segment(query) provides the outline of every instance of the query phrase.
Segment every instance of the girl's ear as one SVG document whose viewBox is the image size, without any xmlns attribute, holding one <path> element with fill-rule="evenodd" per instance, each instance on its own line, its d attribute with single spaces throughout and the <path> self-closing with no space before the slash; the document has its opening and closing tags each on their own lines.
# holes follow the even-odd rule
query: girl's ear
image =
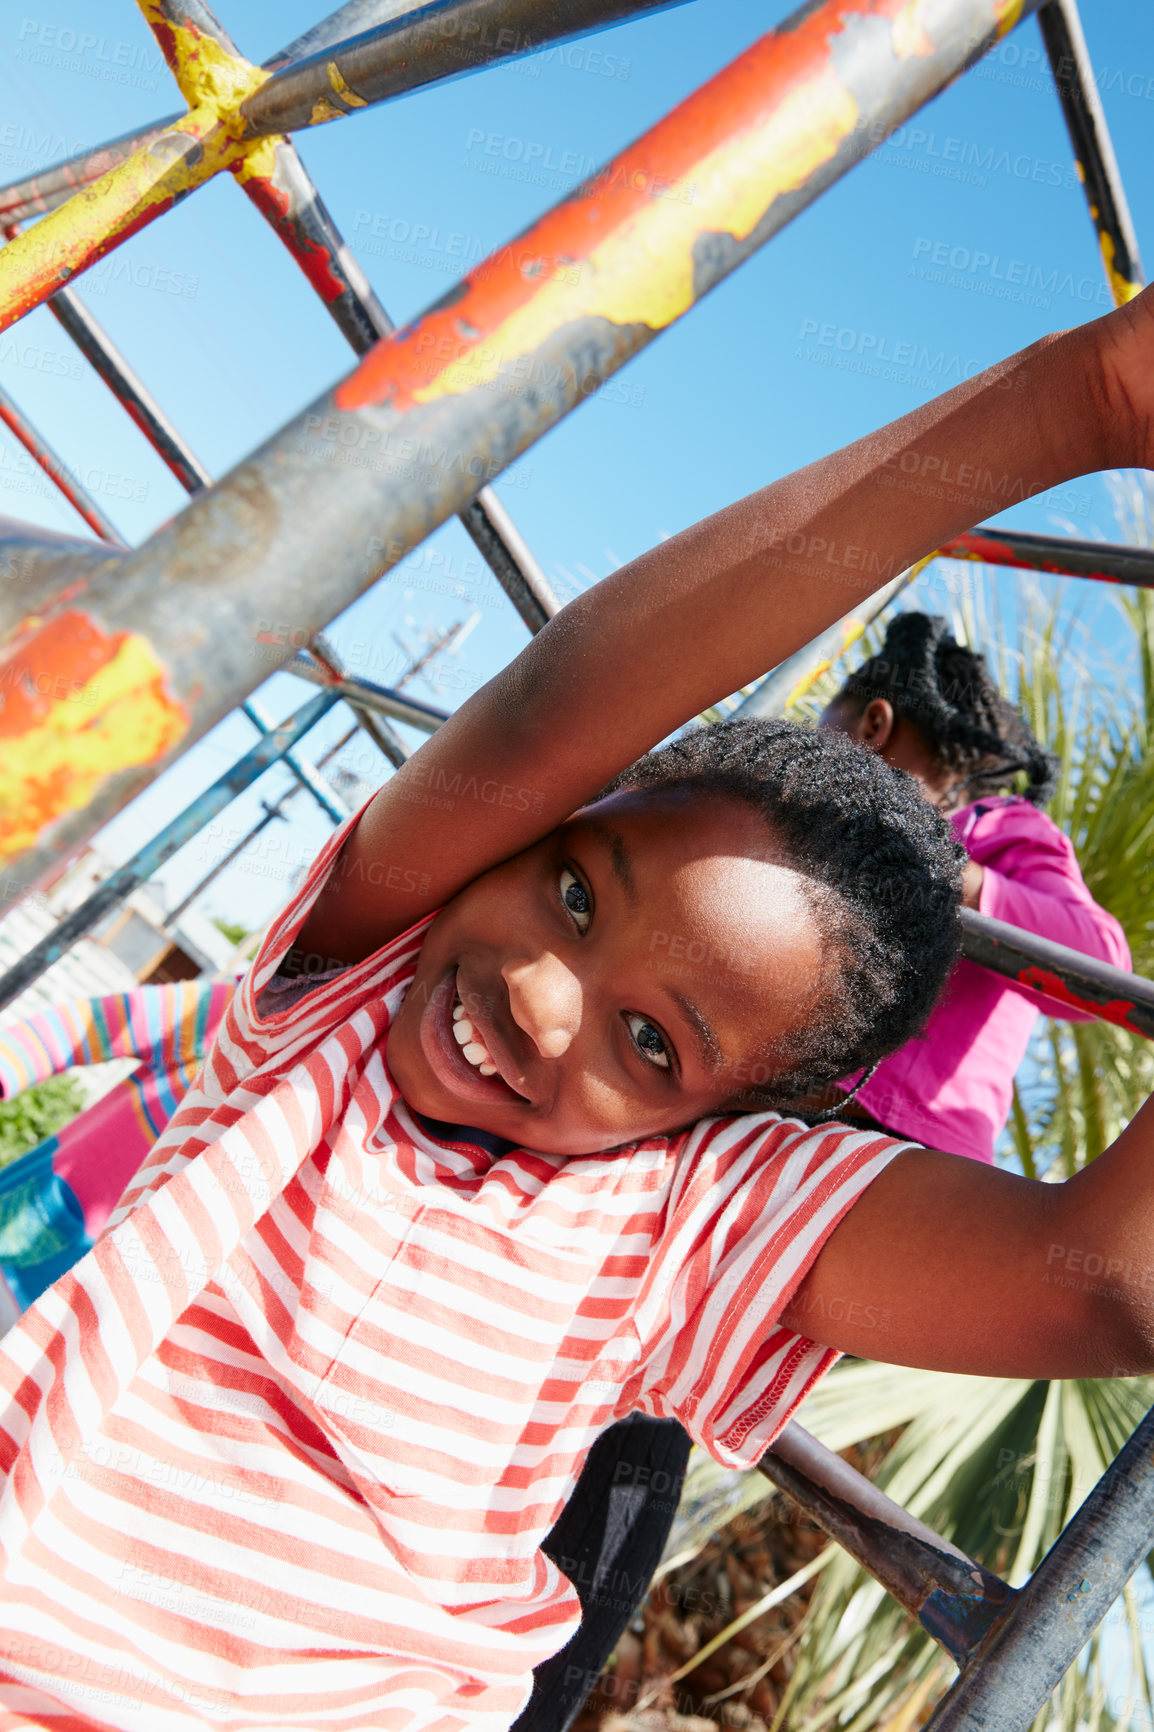
<svg viewBox="0 0 1154 1732">
<path fill-rule="evenodd" d="M 860 717 L 857 726 L 853 731 L 856 738 L 871 750 L 882 753 L 892 738 L 896 719 L 893 705 L 885 698 L 875 698 L 869 702 Z"/>
</svg>

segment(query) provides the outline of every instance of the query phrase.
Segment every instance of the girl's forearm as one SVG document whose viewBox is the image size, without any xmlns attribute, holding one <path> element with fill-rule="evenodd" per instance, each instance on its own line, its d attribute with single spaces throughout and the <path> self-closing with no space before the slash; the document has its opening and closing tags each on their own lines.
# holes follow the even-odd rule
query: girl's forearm
<svg viewBox="0 0 1154 1732">
<path fill-rule="evenodd" d="M 519 659 L 522 702 L 537 692 L 546 707 L 558 689 L 570 696 L 578 667 L 580 703 L 593 712 L 629 688 L 635 734 L 625 751 L 631 756 L 716 699 L 751 682 L 932 548 L 981 519 L 1117 458 L 1107 448 L 1095 324 L 1048 338 L 875 433 L 743 499 L 647 553 L 579 599 Z"/>
</svg>

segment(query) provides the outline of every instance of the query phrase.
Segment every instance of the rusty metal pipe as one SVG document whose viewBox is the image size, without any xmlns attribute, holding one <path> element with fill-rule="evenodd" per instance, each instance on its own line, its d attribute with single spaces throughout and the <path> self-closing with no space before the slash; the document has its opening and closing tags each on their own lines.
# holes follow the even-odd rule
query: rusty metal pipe
<svg viewBox="0 0 1154 1732">
<path fill-rule="evenodd" d="M 211 477 L 104 330 L 75 292 L 65 287 L 46 302 L 49 309 L 181 485 L 190 493 L 211 484 Z"/>
<path fill-rule="evenodd" d="M 1141 291 L 1145 283 L 1136 236 L 1075 0 L 1049 0 L 1038 9 L 1038 21 L 1106 273 L 1116 304 L 1123 305 Z"/>
<path fill-rule="evenodd" d="M 1015 1592 L 999 1577 L 992 1574 L 910 1514 L 796 1423 L 789 1423 L 757 1465 L 761 1473 L 796 1502 L 900 1603 L 961 1665 L 1012 1600 Z"/>
<path fill-rule="evenodd" d="M 13 519 L 0 517 L 0 647 L 28 616 L 38 617 L 45 609 L 79 595 L 96 574 L 123 557 L 122 552 L 103 543 L 61 533 Z"/>
<path fill-rule="evenodd" d="M 1072 538 L 1032 534 L 999 526 L 981 526 L 944 544 L 937 552 L 943 556 L 1018 569 L 1026 569 L 1111 583 L 1154 589 L 1154 550 L 1110 543 L 1082 541 Z"/>
<path fill-rule="evenodd" d="M 259 739 L 256 745 L 128 861 L 102 882 L 92 894 L 14 964 L 0 979 L 0 1010 L 12 1000 L 155 872 L 215 816 L 306 735 L 339 700 L 338 694 L 321 692 L 307 702 L 298 711 Z"/>
<path fill-rule="evenodd" d="M 969 909 L 960 910 L 965 957 L 1036 992 L 1149 1039 L 1154 1039 L 1154 981 L 1125 971 L 1050 940 Z"/>
<path fill-rule="evenodd" d="M 1026 1732 L 1126 1584 L 1154 1548 L 1154 1410 L 1146 1416 L 1029 1580 L 1016 1594 L 973 1653 L 959 1677 L 926 1723 L 926 1732 Z"/>
<path fill-rule="evenodd" d="M 124 548 L 127 544 L 96 502 L 6 392 L 0 389 L 0 419 L 73 508 L 98 537 L 115 548 Z"/>
<path fill-rule="evenodd" d="M 19 223 L 51 211 L 162 134 L 172 129 L 183 116 L 175 113 L 0 188 L 0 224 Z M 275 70 L 416 8 L 399 0 L 351 0 L 263 63 L 265 70 Z"/>
<path fill-rule="evenodd" d="M 115 584 L 99 578 L 85 592 L 83 618 L 54 614 L 30 626 L 18 649 L 24 663 L 70 670 L 88 638 L 105 648 L 120 632 L 132 635 L 133 698 L 122 699 L 86 799 L 39 774 L 41 740 L 56 746 L 67 719 L 59 711 L 28 719 L 10 795 L 36 829 L 19 870 L 34 881 L 64 849 L 74 849 L 169 761 L 242 700 L 268 673 L 253 647 L 270 608 L 304 643 L 503 469 L 949 81 L 1007 27 L 1001 0 L 944 0 L 916 34 L 893 19 L 890 0 L 822 0 L 771 31 L 511 244 L 485 261 L 419 320 L 374 347 L 354 371 L 121 563 Z M 148 731 L 129 726 L 139 707 L 151 717 Z"/>
<path fill-rule="evenodd" d="M 432 83 L 456 77 L 673 5 L 684 0 L 545 0 L 434 0 L 282 68 L 240 105 L 244 138 L 279 134 L 321 124 Z"/>
<path fill-rule="evenodd" d="M 449 712 L 411 697 L 405 693 L 347 673 L 337 676 L 303 652 L 287 664 L 286 671 L 312 683 L 334 691 L 352 705 L 358 704 L 374 713 L 400 721 L 427 734 L 433 734 L 449 717 Z"/>
</svg>

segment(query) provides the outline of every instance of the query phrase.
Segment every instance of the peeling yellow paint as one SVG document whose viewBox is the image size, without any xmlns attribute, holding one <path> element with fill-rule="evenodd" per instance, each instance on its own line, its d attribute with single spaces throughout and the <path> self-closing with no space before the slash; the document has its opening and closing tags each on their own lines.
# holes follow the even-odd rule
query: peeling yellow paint
<svg viewBox="0 0 1154 1732">
<path fill-rule="evenodd" d="M 412 392 L 417 403 L 464 392 L 495 379 L 502 364 L 534 350 L 567 321 L 596 316 L 620 325 L 642 324 L 659 331 L 693 305 L 694 247 L 705 228 L 745 239 L 776 197 L 802 186 L 852 131 L 860 114 L 855 100 L 832 70 L 825 70 L 785 97 L 763 125 L 722 143 L 693 167 L 694 199 L 652 198 L 589 252 L 575 281 L 556 281 L 544 287 L 488 334 L 483 346 L 446 365 L 434 380 Z"/>
<path fill-rule="evenodd" d="M 331 87 L 349 108 L 367 107 L 366 100 L 358 96 L 348 85 L 335 62 L 330 62 L 327 66 L 327 70 Z"/>
<path fill-rule="evenodd" d="M 310 114 L 309 125 L 315 125 L 322 124 L 335 119 L 343 117 L 346 111 L 336 106 L 326 97 L 322 97 L 314 101 Z"/>
<path fill-rule="evenodd" d="M 252 177 L 272 179 L 276 171 L 276 148 L 284 135 L 273 135 L 256 139 L 247 147 L 241 160 L 231 166 L 236 180 L 242 184 Z"/>
<path fill-rule="evenodd" d="M 1099 230 L 1098 237 L 1108 280 L 1117 306 L 1125 305 L 1140 294 L 1144 286 L 1141 282 L 1132 282 L 1115 267 L 1115 247 L 1113 238 L 1106 230 Z"/>
<path fill-rule="evenodd" d="M 183 707 L 168 694 L 164 670 L 146 639 L 131 633 L 123 638 L 109 661 L 81 688 L 41 705 L 30 726 L 4 739 L 0 763 L 0 813 L 3 817 L 0 860 L 11 858 L 38 842 L 46 825 L 88 804 L 111 774 L 139 765 L 154 763 L 179 743 L 188 730 L 189 719 Z"/>
<path fill-rule="evenodd" d="M 230 53 L 211 37 L 187 25 L 174 25 L 166 15 L 158 0 L 136 0 L 145 19 L 163 46 L 166 40 L 172 42 L 175 58 L 171 70 L 190 108 L 202 107 L 210 109 L 222 118 L 233 113 L 243 101 L 268 80 L 271 74 L 247 61 L 244 57 Z"/>
</svg>

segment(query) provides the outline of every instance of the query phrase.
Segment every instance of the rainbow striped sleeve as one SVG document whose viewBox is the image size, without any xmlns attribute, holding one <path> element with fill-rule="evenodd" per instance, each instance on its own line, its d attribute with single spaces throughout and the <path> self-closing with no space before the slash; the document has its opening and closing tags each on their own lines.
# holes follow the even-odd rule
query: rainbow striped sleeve
<svg viewBox="0 0 1154 1732">
<path fill-rule="evenodd" d="M 61 1002 L 0 1030 L 0 1097 L 7 1098 L 68 1067 L 133 1056 L 165 1072 L 177 1066 L 198 1068 L 234 990 L 234 982 L 192 981 L 140 987 L 130 992 Z"/>
</svg>

